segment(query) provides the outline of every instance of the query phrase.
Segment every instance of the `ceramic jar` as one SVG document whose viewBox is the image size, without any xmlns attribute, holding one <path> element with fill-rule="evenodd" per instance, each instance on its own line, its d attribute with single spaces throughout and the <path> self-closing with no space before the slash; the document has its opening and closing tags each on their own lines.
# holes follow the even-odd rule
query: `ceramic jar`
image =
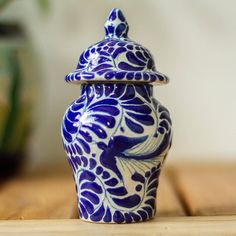
<svg viewBox="0 0 236 236">
<path fill-rule="evenodd" d="M 156 193 L 160 171 L 171 144 L 172 135 L 171 122 L 168 110 L 153 97 L 153 85 L 168 83 L 168 78 L 156 70 L 153 58 L 148 50 L 139 44 L 132 41 L 128 38 L 128 25 L 120 9 L 112 9 L 105 26 L 106 35 L 104 40 L 91 46 L 81 54 L 76 70 L 66 76 L 65 81 L 82 85 L 80 98 L 74 101 L 65 113 L 62 124 L 62 137 L 65 150 L 74 175 L 78 197 L 78 206 L 80 218 L 86 221 L 108 223 L 127 223 L 144 221 L 154 217 L 156 210 Z"/>
</svg>

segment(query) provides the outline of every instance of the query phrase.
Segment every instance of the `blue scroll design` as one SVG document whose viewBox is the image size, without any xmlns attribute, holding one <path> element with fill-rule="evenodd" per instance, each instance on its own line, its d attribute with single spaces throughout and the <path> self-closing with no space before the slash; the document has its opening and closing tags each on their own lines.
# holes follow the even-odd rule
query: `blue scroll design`
<svg viewBox="0 0 236 236">
<path fill-rule="evenodd" d="M 114 222 L 118 223 L 143 221 L 154 216 L 155 212 L 155 202 L 159 176 L 162 164 L 170 147 L 172 135 L 171 122 L 168 110 L 152 97 L 152 86 L 148 84 L 125 84 L 121 83 L 113 84 L 109 83 L 105 84 L 96 83 L 92 84 L 85 84 L 82 86 L 81 97 L 70 105 L 64 116 L 62 124 L 62 134 L 64 147 L 68 156 L 68 160 L 74 172 L 75 179 L 78 193 L 78 203 L 80 216 L 85 219 L 98 222 Z M 131 185 L 127 184 L 131 180 Z"/>
</svg>

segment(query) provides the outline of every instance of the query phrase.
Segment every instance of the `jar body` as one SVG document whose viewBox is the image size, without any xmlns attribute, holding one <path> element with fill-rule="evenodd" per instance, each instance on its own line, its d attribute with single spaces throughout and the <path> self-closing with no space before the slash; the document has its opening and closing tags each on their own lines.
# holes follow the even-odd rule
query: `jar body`
<svg viewBox="0 0 236 236">
<path fill-rule="evenodd" d="M 156 193 L 160 171 L 171 144 L 172 133 L 171 128 L 171 122 L 168 110 L 152 97 L 152 85 L 148 84 L 110 83 L 92 83 L 90 84 L 82 84 L 81 95 L 79 99 L 72 103 L 65 113 L 62 124 L 62 134 L 64 147 L 68 157 L 69 162 L 73 171 L 78 197 L 78 205 L 80 218 L 87 221 L 110 223 L 127 223 L 143 221 L 151 218 L 155 215 L 156 201 Z"/>
</svg>

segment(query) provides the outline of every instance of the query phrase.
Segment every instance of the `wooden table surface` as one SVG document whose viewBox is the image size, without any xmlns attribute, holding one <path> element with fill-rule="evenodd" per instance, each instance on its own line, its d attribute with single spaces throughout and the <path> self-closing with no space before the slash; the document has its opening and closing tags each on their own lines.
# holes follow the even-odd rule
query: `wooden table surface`
<svg viewBox="0 0 236 236">
<path fill-rule="evenodd" d="M 85 223 L 78 219 L 76 201 L 76 194 L 72 176 L 66 171 L 47 172 L 47 171 L 19 176 L 6 182 L 0 183 L 0 235 L 87 235 L 137 235 L 236 235 L 236 165 L 224 166 L 210 166 L 188 165 L 180 167 L 166 166 L 161 174 L 160 185 L 158 190 L 157 205 L 157 215 L 153 220 L 142 223 L 136 224 L 117 225 L 113 224 L 108 225 Z"/>
</svg>

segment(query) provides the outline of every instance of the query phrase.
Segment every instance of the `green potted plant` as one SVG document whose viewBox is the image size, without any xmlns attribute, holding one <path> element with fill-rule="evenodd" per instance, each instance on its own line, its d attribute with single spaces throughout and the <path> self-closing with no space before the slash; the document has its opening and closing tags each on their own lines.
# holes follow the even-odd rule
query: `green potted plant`
<svg viewBox="0 0 236 236">
<path fill-rule="evenodd" d="M 4 178 L 17 173 L 25 159 L 28 141 L 31 130 L 31 121 L 33 106 L 38 89 L 36 78 L 34 58 L 29 41 L 25 33 L 23 26 L 18 23 L 0 20 L 0 25 L 0 178 Z M 2 11 L 11 0 L 0 0 L 0 11 Z M 46 9 L 47 5 L 47 1 L 43 0 L 38 1 L 39 5 L 42 9 Z"/>
</svg>

